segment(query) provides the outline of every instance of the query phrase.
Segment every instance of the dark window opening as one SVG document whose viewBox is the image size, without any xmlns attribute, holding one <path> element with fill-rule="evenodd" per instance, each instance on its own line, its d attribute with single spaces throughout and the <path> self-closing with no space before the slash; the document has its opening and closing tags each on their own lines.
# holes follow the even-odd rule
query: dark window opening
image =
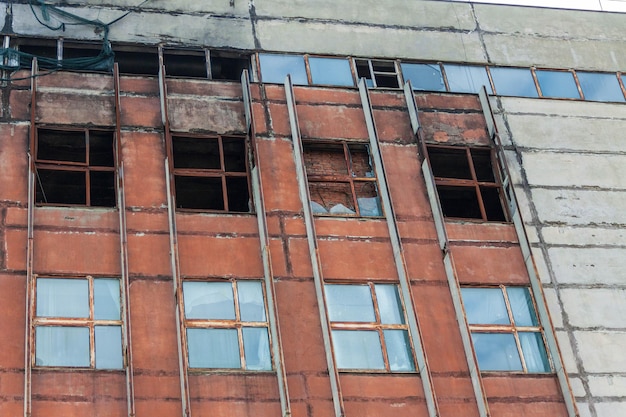
<svg viewBox="0 0 626 417">
<path fill-rule="evenodd" d="M 382 211 L 378 195 L 376 178 L 370 157 L 368 144 L 359 143 L 350 143 L 346 141 L 336 142 L 318 142 L 308 141 L 303 143 L 304 161 L 309 187 L 312 212 L 318 214 L 370 216 L 382 216 Z"/>
<path fill-rule="evenodd" d="M 155 48 L 147 48 L 140 50 L 126 50 L 114 46 L 115 60 L 118 64 L 120 73 L 126 74 L 147 75 L 158 75 L 159 69 L 159 62 L 158 53 Z"/>
<path fill-rule="evenodd" d="M 81 205 L 103 207 L 115 207 L 116 203 L 114 137 L 112 131 L 88 130 L 76 130 L 66 131 L 50 129 L 39 129 L 37 133 L 36 154 L 36 203 L 44 204 Z"/>
<path fill-rule="evenodd" d="M 176 200 L 176 207 L 182 209 L 226 211 L 227 212 L 251 212 L 250 189 L 247 159 L 247 145 L 245 137 L 210 137 L 172 136 Z"/>
<path fill-rule="evenodd" d="M 207 78 L 206 56 L 204 51 L 180 50 L 163 50 L 163 59 L 167 75 L 184 77 Z"/>
<path fill-rule="evenodd" d="M 58 57 L 57 43 L 56 40 L 39 39 L 35 40 L 21 39 L 19 42 L 19 48 L 20 52 L 22 52 L 33 55 L 39 57 L 47 58 L 56 60 Z"/>
<path fill-rule="evenodd" d="M 219 52 L 211 52 L 210 62 L 211 60 L 211 78 L 215 80 L 225 80 L 240 81 L 243 70 L 250 68 L 250 57 Z"/>
<path fill-rule="evenodd" d="M 507 217 L 504 207 L 504 198 L 502 187 L 494 169 L 492 149 L 486 148 L 439 146 L 427 145 L 428 157 L 435 180 L 440 203 L 444 216 L 452 218 L 480 219 L 487 221 L 507 221 Z"/>
<path fill-rule="evenodd" d="M 355 63 L 357 71 L 358 78 L 366 77 L 367 86 L 371 88 L 399 88 L 398 76 L 398 72 L 394 61 L 359 59 L 355 59 Z"/>
</svg>

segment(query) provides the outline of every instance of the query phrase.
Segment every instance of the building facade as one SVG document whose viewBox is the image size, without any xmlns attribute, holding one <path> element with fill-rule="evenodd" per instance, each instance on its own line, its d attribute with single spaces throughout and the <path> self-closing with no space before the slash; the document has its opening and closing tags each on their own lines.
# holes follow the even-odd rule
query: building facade
<svg viewBox="0 0 626 417">
<path fill-rule="evenodd" d="M 4 416 L 387 416 L 550 416 L 611 417 L 626 414 L 625 235 L 626 153 L 623 141 L 626 124 L 626 14 L 442 1 L 340 3 L 224 0 L 204 3 L 123 0 L 107 2 L 2 2 L 3 30 L 0 219 L 0 292 L 6 317 L 0 324 L 0 414 Z"/>
</svg>

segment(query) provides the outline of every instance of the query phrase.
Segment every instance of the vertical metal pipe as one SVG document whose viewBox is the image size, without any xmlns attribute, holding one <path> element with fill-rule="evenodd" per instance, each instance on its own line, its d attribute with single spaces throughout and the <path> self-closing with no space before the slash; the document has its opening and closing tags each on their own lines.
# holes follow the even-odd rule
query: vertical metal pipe
<svg viewBox="0 0 626 417">
<path fill-rule="evenodd" d="M 299 192 L 303 207 L 303 212 L 315 287 L 320 316 L 320 319 L 329 375 L 334 408 L 336 417 L 344 417 L 344 409 L 338 372 L 335 365 L 333 349 L 331 340 L 330 323 L 328 318 L 321 266 L 317 244 L 317 238 L 310 204 L 310 200 L 303 157 L 303 151 L 297 115 L 295 99 L 291 78 L 288 74 L 285 81 L 286 97 L 293 143 L 293 147 Z"/>
<path fill-rule="evenodd" d="M 184 314 L 182 307 L 182 284 L 180 280 L 180 273 L 176 222 L 175 203 L 175 197 L 173 191 L 173 179 L 171 174 L 173 166 L 171 137 L 167 101 L 167 91 L 165 81 L 165 69 L 162 60 L 160 56 L 159 79 L 162 123 L 164 128 L 166 154 L 165 163 L 165 176 L 170 244 L 170 257 L 174 297 L 176 302 L 176 319 L 177 343 L 181 396 L 182 414 L 183 417 L 191 417 L 188 374 L 188 363 L 186 355 L 184 353 L 184 338 L 186 337 L 183 320 Z"/>
<path fill-rule="evenodd" d="M 124 187 L 124 168 L 122 158 L 121 131 L 121 104 L 120 91 L 119 68 L 118 63 L 114 63 L 114 72 L 115 107 L 116 117 L 116 145 L 115 160 L 117 164 L 117 201 L 119 220 L 120 252 L 120 266 L 122 282 L 121 288 L 122 292 L 123 307 L 123 338 L 126 363 L 127 412 L 129 417 L 135 417 L 134 378 L 134 365 L 132 357 L 130 299 L 130 283 L 128 263 L 128 248 L 126 214 L 126 207 Z"/>
<path fill-rule="evenodd" d="M 393 209 L 377 134 L 368 90 L 364 78 L 361 78 L 358 83 L 359 91 L 369 137 L 372 157 L 374 161 L 374 166 L 379 184 L 379 195 L 381 199 L 388 228 L 393 255 L 400 286 L 400 291 L 406 311 L 407 319 L 410 331 L 410 336 L 415 350 L 418 368 L 422 382 L 427 406 L 430 417 L 439 417 L 439 410 L 426 357 L 424 352 L 412 295 L 403 249 Z"/>
<path fill-rule="evenodd" d="M 252 192 L 254 204 L 256 209 L 262 260 L 264 272 L 264 281 L 266 292 L 270 330 L 270 335 L 272 342 L 272 352 L 276 369 L 282 417 L 289 417 L 291 412 L 287 380 L 284 362 L 278 314 L 275 299 L 275 290 L 266 215 L 260 168 L 258 141 L 253 141 L 255 166 L 251 172 Z M 245 114 L 247 126 L 247 131 L 251 139 L 254 135 L 254 126 L 250 88 L 250 84 L 247 70 L 243 70 L 241 79 Z"/>
</svg>

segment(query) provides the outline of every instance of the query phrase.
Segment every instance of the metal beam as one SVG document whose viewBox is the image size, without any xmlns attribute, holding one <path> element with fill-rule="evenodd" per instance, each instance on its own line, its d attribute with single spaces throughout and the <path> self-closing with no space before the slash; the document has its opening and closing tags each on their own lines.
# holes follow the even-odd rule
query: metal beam
<svg viewBox="0 0 626 417">
<path fill-rule="evenodd" d="M 320 315 L 320 319 L 330 381 L 335 417 L 344 417 L 344 409 L 338 372 L 335 363 L 330 328 L 330 324 L 327 313 L 327 307 L 324 292 L 324 285 L 313 216 L 310 204 L 310 199 L 303 157 L 303 151 L 297 115 L 295 97 L 291 78 L 288 74 L 284 83 L 293 144 L 293 149 L 300 197 L 303 207 L 303 213 L 316 294 Z"/>
<path fill-rule="evenodd" d="M 392 204 L 376 129 L 368 90 L 364 78 L 360 78 L 358 84 L 361 100 L 370 142 L 371 155 L 374 161 L 374 167 L 379 185 L 379 192 L 389 233 L 390 241 L 404 305 L 406 310 L 411 339 L 416 355 L 417 363 L 423 386 L 427 406 L 430 417 L 439 417 L 438 403 L 433 389 L 433 385 L 419 330 L 417 315 L 414 306 L 404 253 Z"/>
</svg>

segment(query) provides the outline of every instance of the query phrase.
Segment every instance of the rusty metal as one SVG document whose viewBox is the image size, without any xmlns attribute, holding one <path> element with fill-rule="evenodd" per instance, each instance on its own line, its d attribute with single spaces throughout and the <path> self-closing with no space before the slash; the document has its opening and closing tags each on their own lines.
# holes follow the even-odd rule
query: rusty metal
<svg viewBox="0 0 626 417">
<path fill-rule="evenodd" d="M 370 150 L 376 175 L 379 185 L 379 193 L 388 229 L 395 265 L 400 287 L 400 296 L 406 309 L 409 334 L 416 356 L 417 368 L 421 375 L 421 379 L 425 395 L 425 399 L 428 411 L 430 417 L 435 417 L 439 416 L 438 402 L 433 389 L 433 383 L 423 345 L 418 323 L 417 313 L 414 308 L 414 302 L 410 287 L 410 281 L 407 270 L 406 262 L 397 222 L 393 208 L 377 133 L 373 113 L 371 102 L 365 79 L 361 78 L 358 84 L 360 96 L 370 142 Z"/>
<path fill-rule="evenodd" d="M 164 129 L 166 156 L 164 164 L 165 168 L 165 178 L 167 197 L 167 204 L 170 247 L 170 259 L 174 297 L 176 302 L 176 322 L 177 344 L 181 398 L 181 405 L 182 417 L 191 417 L 190 399 L 188 373 L 188 359 L 184 352 L 184 346 L 186 346 L 186 334 L 183 321 L 184 313 L 183 306 L 181 302 L 183 296 L 180 278 L 180 271 L 176 221 L 173 164 L 173 151 L 168 110 L 167 95 L 167 88 L 165 80 L 165 69 L 162 58 L 160 56 L 159 69 L 159 82 L 162 124 Z"/>
<path fill-rule="evenodd" d="M 338 372 L 335 363 L 333 346 L 331 340 L 330 324 L 324 288 L 322 271 L 313 216 L 311 208 L 309 190 L 303 158 L 303 151 L 293 86 L 290 75 L 286 76 L 285 83 L 286 100 L 289 116 L 295 164 L 300 198 L 303 206 L 303 213 L 316 294 L 317 301 L 319 308 L 320 320 L 332 394 L 335 417 L 343 417 L 345 413 Z"/>
<path fill-rule="evenodd" d="M 554 329 L 541 284 L 525 227 L 519 209 L 519 205 L 510 178 L 510 171 L 506 159 L 503 146 L 495 124 L 495 120 L 484 86 L 479 93 L 480 101 L 483 106 L 483 111 L 485 118 L 490 120 L 494 127 L 493 135 L 491 137 L 495 150 L 504 189 L 504 195 L 507 201 L 511 220 L 514 225 L 531 286 L 531 291 L 536 304 L 539 322 L 543 325 L 546 346 L 551 357 L 569 417 L 578 417 L 578 412 L 575 400 L 568 377 L 565 371 Z"/>
<path fill-rule="evenodd" d="M 252 160 L 255 165 L 251 172 L 251 180 L 252 196 L 256 210 L 262 261 L 264 273 L 264 283 L 269 326 L 273 361 L 276 370 L 282 417 L 291 417 L 291 411 L 287 379 L 285 370 L 279 322 L 276 310 L 274 277 L 271 258 L 271 252 L 266 218 L 262 179 L 259 173 L 260 167 L 258 142 L 255 138 L 255 134 L 249 76 L 248 71 L 244 70 L 241 77 L 244 110 L 246 123 L 246 130 L 251 142 Z M 249 170 L 249 164 L 246 164 L 246 169 Z"/>
<path fill-rule="evenodd" d="M 120 268 L 122 284 L 121 287 L 121 293 L 123 345 L 123 350 L 126 379 L 127 411 L 129 417 L 134 417 L 136 414 L 135 405 L 134 382 L 134 363 L 132 358 L 130 298 L 130 284 L 128 256 L 128 248 L 126 206 L 124 182 L 124 167 L 122 159 L 121 128 L 121 98 L 119 72 L 119 67 L 118 63 L 114 63 L 114 75 L 115 110 L 116 118 L 115 147 L 114 161 L 117 161 L 117 201 L 119 220 L 120 252 Z"/>
</svg>

